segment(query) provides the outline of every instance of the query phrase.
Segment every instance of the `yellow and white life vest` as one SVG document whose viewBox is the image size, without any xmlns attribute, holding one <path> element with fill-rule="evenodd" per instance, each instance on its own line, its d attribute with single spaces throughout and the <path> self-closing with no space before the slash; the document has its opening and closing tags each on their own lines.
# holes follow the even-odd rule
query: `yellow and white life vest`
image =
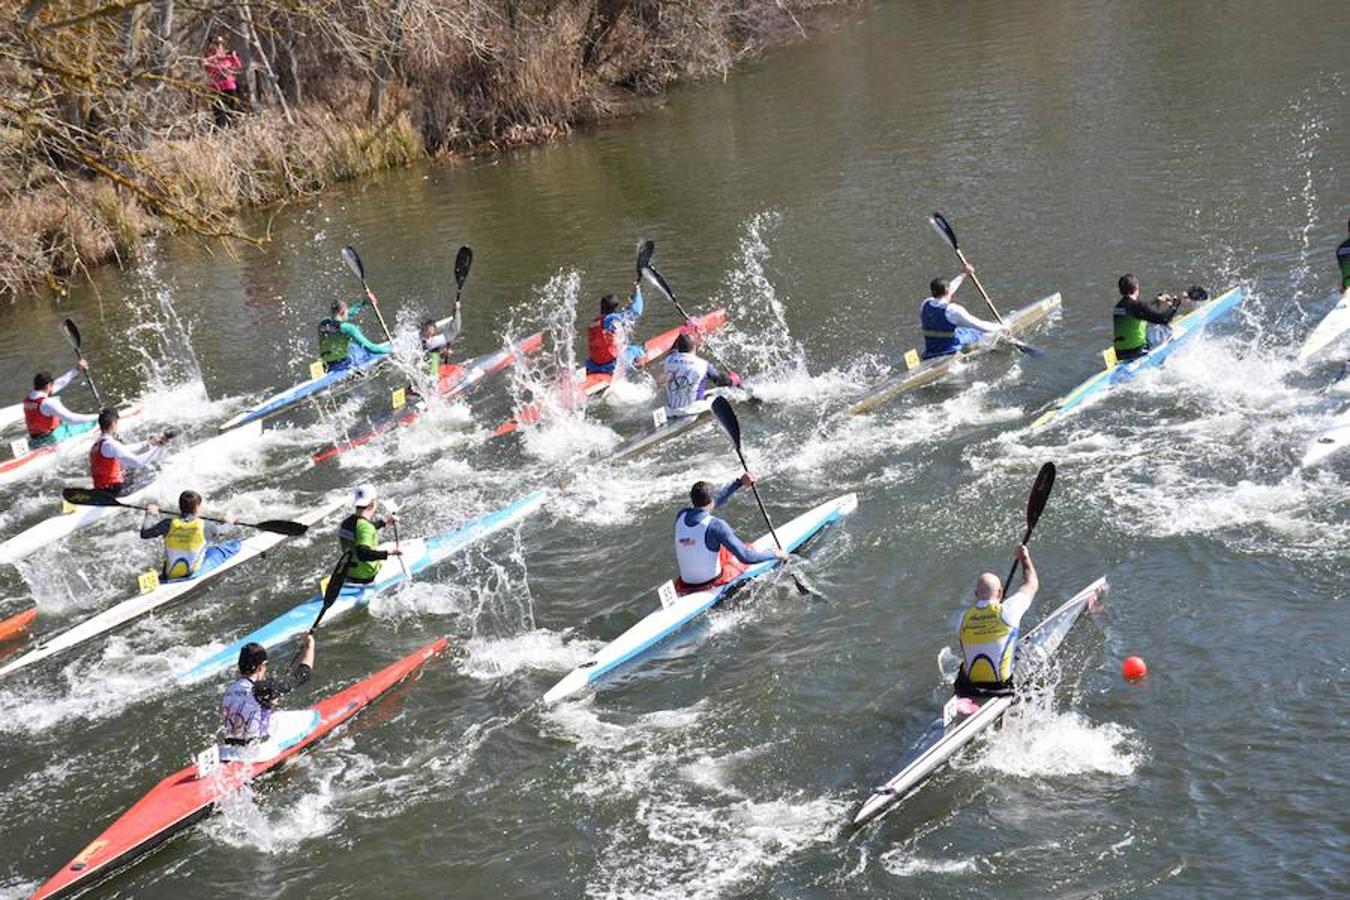
<svg viewBox="0 0 1350 900">
<path fill-rule="evenodd" d="M 204 519 L 196 518 L 186 519 L 174 517 L 171 521 L 168 533 L 164 536 L 164 545 L 166 557 L 165 574 L 167 579 L 179 579 L 188 577 L 196 573 L 205 559 L 207 543 Z"/>
<path fill-rule="evenodd" d="M 967 609 L 961 621 L 959 637 L 963 652 L 966 677 L 973 684 L 996 684 L 1009 681 L 1013 673 L 1013 659 L 1019 628 L 1007 625 L 1002 616 L 1002 602 L 991 600 Z"/>
</svg>

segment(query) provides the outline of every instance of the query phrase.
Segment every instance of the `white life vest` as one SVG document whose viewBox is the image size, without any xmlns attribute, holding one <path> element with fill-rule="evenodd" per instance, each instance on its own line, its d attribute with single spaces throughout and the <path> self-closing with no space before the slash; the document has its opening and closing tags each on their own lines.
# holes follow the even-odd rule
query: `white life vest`
<svg viewBox="0 0 1350 900">
<path fill-rule="evenodd" d="M 174 517 L 164 538 L 165 560 L 164 572 L 168 579 L 184 579 L 197 573 L 206 557 L 207 545 L 205 521 L 198 518 Z"/>
<path fill-rule="evenodd" d="M 707 361 L 692 353 L 674 352 L 667 357 L 664 364 L 666 384 L 666 402 L 667 414 L 672 416 L 697 415 L 707 407 L 702 396 L 709 365 Z"/>
<path fill-rule="evenodd" d="M 714 518 L 711 514 L 704 513 L 699 521 L 691 525 L 686 523 L 688 510 L 682 510 L 677 517 L 675 529 L 675 552 L 680 579 L 690 585 L 698 585 L 712 581 L 721 575 L 720 552 L 707 549 L 705 535 Z"/>
</svg>

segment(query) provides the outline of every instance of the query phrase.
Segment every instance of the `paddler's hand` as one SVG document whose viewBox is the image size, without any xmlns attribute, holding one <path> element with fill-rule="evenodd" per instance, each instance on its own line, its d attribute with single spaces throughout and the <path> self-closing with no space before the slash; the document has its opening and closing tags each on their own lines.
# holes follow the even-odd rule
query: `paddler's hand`
<svg viewBox="0 0 1350 900">
<path fill-rule="evenodd" d="M 785 563 L 791 560 L 791 554 L 781 549 L 774 548 L 772 551 L 778 560 Z"/>
<path fill-rule="evenodd" d="M 403 550 L 396 548 L 387 551 L 387 555 L 391 557 L 401 557 L 403 554 Z"/>
<path fill-rule="evenodd" d="M 749 472 L 745 472 L 738 481 L 742 487 L 751 487 L 758 482 L 758 477 Z"/>
<path fill-rule="evenodd" d="M 373 303 L 377 303 L 377 299 L 373 293 L 373 291 L 368 288 L 365 291 L 365 296 L 367 300 Z"/>
<path fill-rule="evenodd" d="M 1025 544 L 1019 544 L 1015 551 L 1015 557 L 1017 561 L 1025 567 L 1031 566 L 1031 559 L 1028 548 Z"/>
<path fill-rule="evenodd" d="M 975 273 L 975 268 L 968 262 L 963 262 L 962 269 L 963 273 L 969 276 L 973 276 Z"/>
<path fill-rule="evenodd" d="M 77 362 L 77 368 L 82 372 L 87 373 L 88 369 L 88 364 L 86 360 L 80 357 Z"/>
<path fill-rule="evenodd" d="M 160 506 L 154 502 L 146 504 L 146 512 L 153 515 L 158 515 L 160 512 Z"/>
<path fill-rule="evenodd" d="M 731 371 L 727 373 L 732 386 L 738 388 L 742 386 L 742 379 L 738 372 Z"/>
</svg>

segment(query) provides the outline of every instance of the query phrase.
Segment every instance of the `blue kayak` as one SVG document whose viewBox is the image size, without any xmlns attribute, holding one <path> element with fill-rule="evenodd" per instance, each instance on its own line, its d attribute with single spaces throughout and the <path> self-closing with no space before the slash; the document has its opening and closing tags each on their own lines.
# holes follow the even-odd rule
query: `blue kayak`
<svg viewBox="0 0 1350 900">
<path fill-rule="evenodd" d="M 540 509 L 550 496 L 550 491 L 541 489 L 533 492 L 500 509 L 465 522 L 453 530 L 421 539 L 403 541 L 403 564 L 414 575 L 442 561 L 451 555 L 497 532 L 512 526 Z M 324 601 L 319 594 L 197 663 L 178 677 L 180 684 L 200 682 L 237 665 L 240 650 L 247 643 L 255 642 L 267 647 L 274 647 L 306 632 L 312 627 Z M 327 624 L 346 613 L 365 606 L 376 596 L 398 586 L 405 581 L 404 571 L 397 558 L 390 558 L 383 563 L 380 577 L 373 583 L 364 585 L 346 584 L 322 621 Z"/>
<path fill-rule="evenodd" d="M 1116 385 L 1131 381 L 1143 371 L 1161 364 L 1184 342 L 1209 324 L 1234 310 L 1245 297 L 1241 288 L 1233 288 L 1174 321 L 1171 326 L 1172 332 L 1171 338 L 1142 357 L 1113 365 L 1099 372 L 1053 404 L 1051 408 L 1032 423 L 1031 428 L 1035 430 L 1053 423 L 1062 415 L 1071 411 Z"/>
</svg>

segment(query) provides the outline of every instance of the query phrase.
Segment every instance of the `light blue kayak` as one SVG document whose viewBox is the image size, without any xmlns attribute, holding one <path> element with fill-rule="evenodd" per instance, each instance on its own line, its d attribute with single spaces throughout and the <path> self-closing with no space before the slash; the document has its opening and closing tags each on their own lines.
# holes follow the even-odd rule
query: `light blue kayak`
<svg viewBox="0 0 1350 900">
<path fill-rule="evenodd" d="M 1053 423 L 1061 416 L 1073 410 L 1116 385 L 1133 380 L 1142 371 L 1160 365 L 1184 342 L 1212 322 L 1226 315 L 1236 308 L 1245 297 L 1241 288 L 1233 288 L 1174 321 L 1171 326 L 1172 337 L 1143 357 L 1114 365 L 1097 373 L 1054 404 L 1051 408 L 1032 423 L 1031 428 L 1035 430 Z"/>
<path fill-rule="evenodd" d="M 415 575 L 490 535 L 515 525 L 540 509 L 550 496 L 550 491 L 541 489 L 527 495 L 500 509 L 465 522 L 453 530 L 422 539 L 403 541 L 403 561 L 410 573 Z M 195 664 L 177 677 L 184 684 L 200 682 L 237 665 L 240 650 L 246 644 L 253 642 L 272 648 L 308 631 L 312 627 L 322 605 L 322 594 L 296 606 L 267 624 Z M 405 580 L 403 568 L 396 558 L 390 558 L 381 566 L 381 578 L 368 585 L 345 585 L 323 619 L 325 625 L 349 612 L 365 606 L 376 596 L 397 586 Z"/>
</svg>

